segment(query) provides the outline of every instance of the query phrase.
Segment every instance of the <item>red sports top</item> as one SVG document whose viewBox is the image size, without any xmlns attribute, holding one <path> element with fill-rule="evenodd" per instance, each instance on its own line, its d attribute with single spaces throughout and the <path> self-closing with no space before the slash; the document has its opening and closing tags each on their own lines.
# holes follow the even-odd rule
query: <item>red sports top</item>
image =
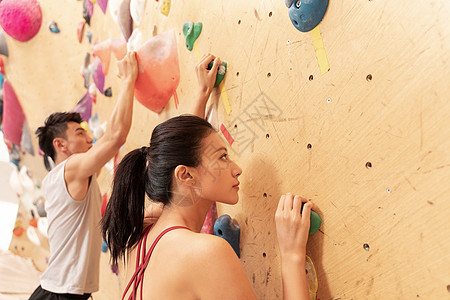
<svg viewBox="0 0 450 300">
<path fill-rule="evenodd" d="M 151 255 L 156 245 L 161 238 L 168 232 L 177 229 L 186 229 L 190 230 L 189 228 L 182 226 L 173 226 L 166 229 L 160 233 L 151 246 L 148 253 L 146 253 L 146 244 L 148 233 L 152 226 L 148 226 L 144 231 L 143 235 L 140 240 L 138 245 L 136 259 L 136 268 L 134 273 L 123 294 L 122 298 L 123 300 L 132 283 L 133 284 L 133 288 L 132 292 L 129 297 L 128 300 L 132 299 L 135 300 L 138 288 L 141 283 L 140 293 L 141 299 L 143 299 L 142 294 L 142 287 L 143 283 L 144 273 L 149 261 Z M 141 260 L 141 248 L 142 250 L 142 263 Z"/>
</svg>

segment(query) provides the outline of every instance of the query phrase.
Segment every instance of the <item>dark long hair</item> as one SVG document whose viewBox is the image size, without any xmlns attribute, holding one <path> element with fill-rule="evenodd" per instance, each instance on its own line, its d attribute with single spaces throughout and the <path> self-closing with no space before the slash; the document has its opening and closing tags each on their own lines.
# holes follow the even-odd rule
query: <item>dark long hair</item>
<svg viewBox="0 0 450 300">
<path fill-rule="evenodd" d="M 117 263 L 118 259 L 124 258 L 126 251 L 137 244 L 142 235 L 145 205 L 145 193 L 153 201 L 160 202 L 165 205 L 170 203 L 172 197 L 171 188 L 174 169 L 179 165 L 183 165 L 196 168 L 201 162 L 202 140 L 214 131 L 211 124 L 201 118 L 191 115 L 183 115 L 167 120 L 154 128 L 149 147 L 143 147 L 129 152 L 118 165 L 113 183 L 113 190 L 102 220 L 102 230 L 103 238 L 108 245 L 113 263 Z"/>
</svg>

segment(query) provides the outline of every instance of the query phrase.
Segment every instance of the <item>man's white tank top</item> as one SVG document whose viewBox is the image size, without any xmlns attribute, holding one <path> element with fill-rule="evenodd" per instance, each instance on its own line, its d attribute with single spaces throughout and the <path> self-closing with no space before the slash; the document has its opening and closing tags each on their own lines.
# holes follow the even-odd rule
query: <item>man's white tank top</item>
<svg viewBox="0 0 450 300">
<path fill-rule="evenodd" d="M 50 250 L 50 259 L 46 270 L 41 277 L 41 285 L 43 289 L 56 293 L 84 294 L 98 291 L 99 283 L 99 267 L 102 238 L 100 225 L 102 197 L 95 174 L 91 179 L 87 194 L 84 200 L 76 201 L 69 195 L 64 178 L 64 170 L 67 160 L 65 160 L 48 173 L 42 183 L 42 192 L 45 199 L 45 207 L 48 219 L 48 231 Z"/>
</svg>

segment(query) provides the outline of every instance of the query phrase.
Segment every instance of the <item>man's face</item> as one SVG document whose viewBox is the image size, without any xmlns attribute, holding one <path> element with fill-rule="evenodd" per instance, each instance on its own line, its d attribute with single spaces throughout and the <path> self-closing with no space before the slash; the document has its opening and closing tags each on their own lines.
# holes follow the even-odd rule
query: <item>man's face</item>
<svg viewBox="0 0 450 300">
<path fill-rule="evenodd" d="M 92 146 L 93 139 L 81 126 L 79 123 L 73 122 L 67 122 L 66 139 L 66 145 L 69 155 L 77 153 L 83 153 L 88 151 Z"/>
</svg>

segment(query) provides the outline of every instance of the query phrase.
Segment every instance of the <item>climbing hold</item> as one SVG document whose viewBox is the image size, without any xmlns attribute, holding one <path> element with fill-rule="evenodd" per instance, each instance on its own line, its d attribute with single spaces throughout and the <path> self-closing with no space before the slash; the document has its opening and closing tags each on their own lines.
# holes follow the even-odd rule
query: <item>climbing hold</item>
<svg viewBox="0 0 450 300">
<path fill-rule="evenodd" d="M 131 16 L 135 24 L 139 26 L 142 20 L 143 14 L 145 10 L 145 8 L 146 0 L 131 0 L 130 5 L 130 10 Z"/>
<path fill-rule="evenodd" d="M 190 21 L 188 21 L 183 24 L 182 30 L 186 40 L 186 46 L 189 51 L 192 51 L 195 40 L 196 41 L 200 34 L 202 30 L 202 22 L 194 23 Z"/>
<path fill-rule="evenodd" d="M 90 57 L 91 57 L 90 53 L 87 52 L 85 56 L 84 65 L 81 70 L 81 72 L 84 78 L 84 84 L 85 88 L 89 88 L 90 82 L 91 69 L 90 66 Z"/>
<path fill-rule="evenodd" d="M 321 219 L 320 217 L 316 212 L 311 210 L 310 219 L 310 224 L 309 233 L 310 235 L 316 232 L 320 227 L 321 223 Z M 302 203 L 301 212 L 303 209 L 303 207 L 305 203 Z"/>
<path fill-rule="evenodd" d="M 88 0 L 86 0 L 86 5 L 88 13 L 90 17 L 91 18 L 92 18 L 94 10 L 94 3 L 92 1 Z"/>
<path fill-rule="evenodd" d="M 240 231 L 240 227 L 234 224 L 230 216 L 226 214 L 224 214 L 217 219 L 214 225 L 214 234 L 225 239 L 231 246 L 235 252 L 238 257 L 240 257 L 239 243 Z"/>
<path fill-rule="evenodd" d="M 107 4 L 108 4 L 108 0 L 97 0 L 97 3 L 101 9 L 104 14 L 106 14 Z"/>
<path fill-rule="evenodd" d="M 92 99 L 93 103 L 96 103 L 96 94 L 97 88 L 95 84 L 96 83 L 92 83 L 92 85 L 91 83 L 88 89 L 88 92 L 90 96 Z"/>
<path fill-rule="evenodd" d="M 112 97 L 112 90 L 110 86 L 109 88 L 108 88 L 104 91 L 104 95 L 107 97 Z"/>
<path fill-rule="evenodd" d="M 118 275 L 118 264 L 111 264 L 110 268 L 111 268 L 112 273 L 114 273 L 117 277 Z"/>
<path fill-rule="evenodd" d="M 216 222 L 217 218 L 217 207 L 215 202 L 214 202 L 209 209 L 207 214 L 203 225 L 200 232 L 202 233 L 213 234 L 214 234 L 214 223 Z"/>
<path fill-rule="evenodd" d="M 5 75 L 4 64 L 3 59 L 0 55 L 0 73 L 4 75 Z"/>
<path fill-rule="evenodd" d="M 89 88 L 90 81 L 90 77 L 91 71 L 89 67 L 90 65 L 90 54 L 88 51 L 85 56 L 84 63 L 84 65 L 82 66 L 80 71 L 82 75 L 84 78 L 84 86 L 85 88 Z"/>
<path fill-rule="evenodd" d="M 77 34 L 79 43 L 81 43 L 83 38 L 85 25 L 86 23 L 85 19 L 84 21 L 80 22 L 77 27 Z"/>
<path fill-rule="evenodd" d="M 329 0 L 311 0 L 307 1 L 303 0 L 285 0 L 285 3 L 288 8 L 289 14 L 290 19 L 295 28 L 302 32 L 307 32 L 313 29 L 320 23 L 324 16 L 328 8 Z"/>
<path fill-rule="evenodd" d="M 87 122 L 90 118 L 92 113 L 92 98 L 89 93 L 88 91 L 79 101 L 76 105 L 73 110 L 74 112 L 78 112 L 81 116 L 83 121 Z"/>
<path fill-rule="evenodd" d="M 127 46 L 127 50 L 130 51 L 136 51 L 142 44 L 142 35 L 141 31 L 137 28 L 135 29 L 134 29 L 131 35 L 128 40 Z"/>
<path fill-rule="evenodd" d="M 31 218 L 33 219 L 29 220 L 29 225 L 33 227 L 37 228 L 37 221 L 39 221 L 35 218 Z"/>
<path fill-rule="evenodd" d="M 227 68 L 227 64 L 225 61 L 221 61 L 220 65 L 219 65 L 216 77 L 216 81 L 215 82 L 214 87 L 217 87 L 223 79 L 225 76 Z M 210 70 L 213 66 L 214 61 L 212 61 L 208 64 L 207 69 Z"/>
<path fill-rule="evenodd" d="M 309 290 L 310 300 L 315 300 L 318 289 L 318 283 L 316 271 L 313 263 L 310 257 L 306 255 L 305 267 L 307 278 Z"/>
<path fill-rule="evenodd" d="M 163 0 L 162 4 L 160 8 L 160 11 L 163 15 L 168 16 L 168 15 L 170 11 L 171 4 L 171 0 Z"/>
<path fill-rule="evenodd" d="M 4 83 L 3 92 L 4 90 L 3 113 L 3 129 L 4 137 L 12 143 L 16 145 L 20 145 L 23 131 L 23 124 L 25 120 L 25 116 L 19 101 L 13 88 L 7 79 Z"/>
<path fill-rule="evenodd" d="M 92 5 L 88 0 L 84 0 L 83 3 L 83 17 L 88 25 L 90 26 L 91 13 L 90 15 L 89 11 L 89 2 Z"/>
<path fill-rule="evenodd" d="M 45 217 L 40 217 L 38 220 L 38 229 L 41 234 L 47 238 L 48 238 L 48 219 Z"/>
<path fill-rule="evenodd" d="M 105 241 L 103 239 L 102 243 L 101 250 L 103 253 L 106 253 L 108 249 L 108 247 Z"/>
<path fill-rule="evenodd" d="M 38 32 L 42 23 L 42 12 L 39 3 L 35 0 L 4 0 L 0 2 L 0 24 L 4 31 L 13 38 L 22 42 L 27 41 L 34 37 Z"/>
<path fill-rule="evenodd" d="M 49 24 L 48 28 L 49 26 L 49 28 L 52 33 L 59 33 L 60 31 L 56 22 L 52 21 Z"/>
<path fill-rule="evenodd" d="M 121 0 L 109 0 L 108 4 L 109 8 L 109 11 L 111 16 L 114 21 L 114 22 L 118 23 L 118 16 L 121 3 Z"/>
<path fill-rule="evenodd" d="M 0 32 L 0 55 L 4 55 L 4 56 L 8 57 L 9 54 L 7 45 L 5 37 L 3 32 Z"/>
<path fill-rule="evenodd" d="M 23 234 L 24 230 L 22 227 L 16 227 L 15 229 L 14 227 L 13 234 L 18 237 L 19 237 Z"/>
<path fill-rule="evenodd" d="M 176 38 L 174 30 L 170 30 L 149 39 L 135 52 L 139 70 L 135 85 L 134 95 L 139 102 L 149 109 L 157 113 L 160 113 L 171 97 L 176 93 L 176 89 L 179 83 L 180 77 Z"/>
<path fill-rule="evenodd" d="M 23 124 L 23 127 L 21 141 L 21 147 L 28 153 L 33 156 L 35 155 L 34 150 L 30 132 L 28 128 L 28 123 L 27 125 L 26 119 Z"/>
<path fill-rule="evenodd" d="M 93 42 L 92 41 L 92 36 L 93 34 L 91 30 L 90 30 L 86 33 L 86 37 L 88 38 L 89 43 Z"/>
<path fill-rule="evenodd" d="M 102 70 L 104 75 L 107 75 L 109 69 L 111 54 L 111 40 L 108 39 L 100 43 L 95 44 L 93 47 L 93 54 L 94 56 L 99 58 L 102 63 Z"/>
<path fill-rule="evenodd" d="M 107 194 L 105 192 L 102 197 L 101 215 L 103 217 L 105 212 L 108 200 L 107 198 Z"/>
<path fill-rule="evenodd" d="M 126 55 L 127 51 L 127 44 L 124 38 L 113 38 L 115 39 L 111 39 L 110 44 L 112 53 L 113 53 L 117 60 L 119 60 L 123 59 Z"/>
<path fill-rule="evenodd" d="M 131 16 L 130 7 L 130 1 L 132 0 L 123 0 L 119 8 L 119 13 L 118 20 L 119 26 L 126 41 L 128 41 L 128 40 L 132 33 L 133 27 L 133 21 Z"/>
<path fill-rule="evenodd" d="M 99 91 L 103 94 L 104 90 L 104 88 L 105 76 L 103 72 L 103 68 L 101 60 L 97 57 L 95 57 L 92 66 L 92 78 Z"/>
</svg>

